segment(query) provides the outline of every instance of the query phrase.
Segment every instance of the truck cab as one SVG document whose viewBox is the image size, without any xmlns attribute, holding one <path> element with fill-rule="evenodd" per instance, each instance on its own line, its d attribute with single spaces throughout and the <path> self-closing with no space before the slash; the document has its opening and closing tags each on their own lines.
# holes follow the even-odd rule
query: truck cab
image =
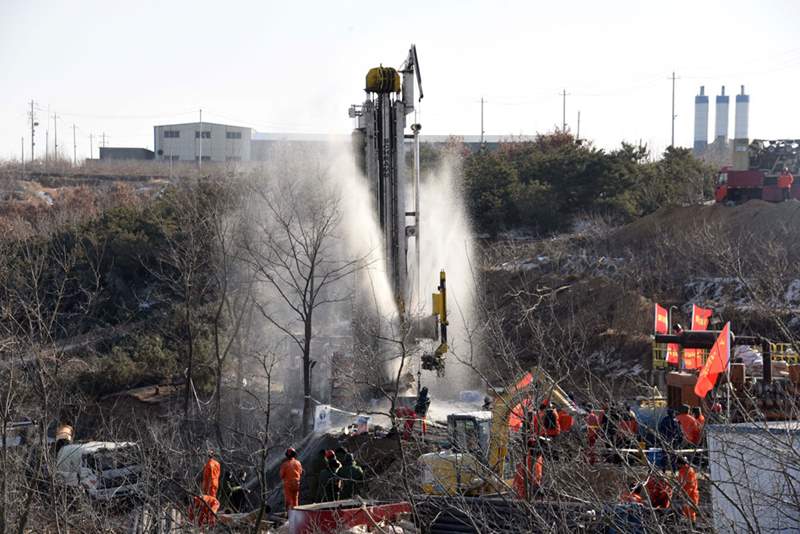
<svg viewBox="0 0 800 534">
<path fill-rule="evenodd" d="M 56 481 L 64 486 L 81 489 L 93 499 L 106 501 L 123 497 L 135 496 L 140 490 L 139 478 L 142 470 L 139 460 L 140 450 L 135 442 L 87 442 L 83 443 L 65 445 L 58 450 L 56 461 Z"/>
<path fill-rule="evenodd" d="M 492 411 L 476 411 L 449 414 L 447 418 L 448 445 L 442 451 L 421 455 L 420 460 L 422 472 L 421 484 L 424 492 L 429 494 L 450 495 L 464 494 L 469 495 L 482 493 L 487 481 L 492 478 L 492 470 L 489 464 L 489 451 L 492 427 Z"/>
</svg>

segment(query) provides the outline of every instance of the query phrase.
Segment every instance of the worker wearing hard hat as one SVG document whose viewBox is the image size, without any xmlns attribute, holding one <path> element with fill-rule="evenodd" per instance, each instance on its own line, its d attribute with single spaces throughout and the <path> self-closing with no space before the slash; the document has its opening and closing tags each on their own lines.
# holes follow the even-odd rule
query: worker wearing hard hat
<svg viewBox="0 0 800 534">
<path fill-rule="evenodd" d="M 778 178 L 777 183 L 778 187 L 781 189 L 784 201 L 791 199 L 791 190 L 793 183 L 793 177 L 788 168 L 784 167 L 781 173 Z"/>
<path fill-rule="evenodd" d="M 295 449 L 290 447 L 285 451 L 285 459 L 280 467 L 279 474 L 283 484 L 285 507 L 287 512 L 295 507 L 299 505 L 300 482 L 303 471 L 302 465 L 297 459 L 297 453 Z"/>
</svg>

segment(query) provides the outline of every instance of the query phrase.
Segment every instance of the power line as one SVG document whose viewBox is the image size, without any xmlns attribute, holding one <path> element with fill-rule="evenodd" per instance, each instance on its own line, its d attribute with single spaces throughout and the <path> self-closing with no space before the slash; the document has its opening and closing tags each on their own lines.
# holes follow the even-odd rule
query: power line
<svg viewBox="0 0 800 534">
<path fill-rule="evenodd" d="M 480 138 L 480 142 L 481 148 L 484 144 L 484 136 L 485 132 L 484 125 L 484 99 L 482 96 L 480 101 L 481 107 L 481 111 L 480 115 L 481 119 Z"/>
<path fill-rule="evenodd" d="M 57 131 L 57 120 L 58 118 L 56 113 L 53 114 L 54 132 L 54 157 L 56 161 L 58 160 L 59 156 L 58 152 Z"/>
<path fill-rule="evenodd" d="M 35 128 L 38 124 L 35 120 L 35 114 L 34 110 L 35 104 L 34 100 L 31 100 L 30 104 L 31 108 L 30 113 L 31 135 L 31 163 L 33 163 L 35 156 Z"/>
<path fill-rule="evenodd" d="M 671 77 L 672 85 L 672 96 L 671 100 L 672 104 L 671 113 L 671 142 L 670 147 L 674 147 L 675 141 L 675 121 L 676 117 L 675 110 L 675 88 L 676 76 L 674 70 Z"/>
</svg>

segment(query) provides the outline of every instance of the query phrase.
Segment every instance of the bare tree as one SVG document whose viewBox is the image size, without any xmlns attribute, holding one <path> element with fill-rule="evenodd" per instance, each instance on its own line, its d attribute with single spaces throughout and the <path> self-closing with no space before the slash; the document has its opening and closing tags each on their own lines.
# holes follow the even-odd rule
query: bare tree
<svg viewBox="0 0 800 534">
<path fill-rule="evenodd" d="M 338 194 L 325 184 L 325 174 L 317 174 L 314 178 L 296 182 L 278 179 L 271 183 L 257 183 L 252 186 L 252 193 L 257 201 L 254 208 L 260 211 L 254 215 L 252 231 L 247 234 L 244 243 L 244 258 L 256 274 L 256 280 L 267 287 L 271 300 L 257 299 L 255 304 L 266 320 L 291 340 L 299 349 L 302 355 L 303 381 L 303 432 L 308 433 L 312 430 L 311 361 L 315 319 L 321 308 L 348 300 L 349 291 L 341 281 L 353 273 L 361 263 L 358 259 L 347 258 L 341 250 L 337 233 L 341 219 Z"/>
</svg>

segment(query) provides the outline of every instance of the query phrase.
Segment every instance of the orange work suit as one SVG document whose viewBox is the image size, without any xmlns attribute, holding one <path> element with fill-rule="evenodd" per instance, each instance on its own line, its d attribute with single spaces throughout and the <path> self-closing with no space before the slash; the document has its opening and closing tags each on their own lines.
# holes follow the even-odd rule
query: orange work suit
<svg viewBox="0 0 800 534">
<path fill-rule="evenodd" d="M 202 484 L 202 490 L 204 494 L 216 498 L 219 486 L 219 482 L 221 470 L 220 463 L 213 458 L 209 458 L 203 469 Z"/>
<path fill-rule="evenodd" d="M 574 423 L 574 418 L 567 412 L 559 409 L 558 414 L 558 420 L 561 432 L 569 432 L 572 427 Z"/>
<path fill-rule="evenodd" d="M 215 497 L 208 495 L 203 495 L 202 497 L 198 496 L 193 497 L 192 504 L 189 509 L 189 520 L 196 523 L 199 526 L 213 526 L 216 522 L 216 513 L 219 509 L 220 503 Z"/>
<path fill-rule="evenodd" d="M 544 424 L 546 414 L 546 410 L 540 410 L 534 417 L 534 433 L 538 436 L 544 436 L 550 438 L 558 437 L 561 432 L 561 427 L 559 421 L 558 415 L 555 416 L 555 426 L 552 428 L 546 428 Z"/>
<path fill-rule="evenodd" d="M 699 503 L 699 493 L 697 477 L 695 470 L 689 465 L 683 465 L 679 468 L 677 480 L 686 496 L 686 497 L 694 506 L 687 504 L 683 506 L 683 514 L 693 522 L 696 518 L 696 508 Z"/>
<path fill-rule="evenodd" d="M 669 484 L 665 480 L 651 476 L 645 485 L 645 488 L 648 494 L 652 506 L 656 508 L 666 509 L 670 507 L 670 502 L 672 494 L 672 490 Z"/>
<path fill-rule="evenodd" d="M 679 414 L 676 418 L 680 425 L 686 441 L 694 445 L 699 445 L 701 436 L 701 427 L 697 420 L 691 414 Z"/>
<path fill-rule="evenodd" d="M 528 481 L 530 476 L 531 487 L 535 490 L 540 487 L 542 482 L 544 458 L 541 454 L 538 455 L 535 464 L 532 459 L 532 454 L 528 453 L 524 464 L 521 462 L 517 464 L 513 485 L 515 492 L 520 499 L 528 499 L 533 496 L 528 494 Z"/>
<path fill-rule="evenodd" d="M 280 477 L 283 482 L 283 487 L 286 511 L 299 505 L 300 480 L 303 472 L 302 464 L 295 458 L 290 458 L 283 462 L 279 470 Z"/>
</svg>

